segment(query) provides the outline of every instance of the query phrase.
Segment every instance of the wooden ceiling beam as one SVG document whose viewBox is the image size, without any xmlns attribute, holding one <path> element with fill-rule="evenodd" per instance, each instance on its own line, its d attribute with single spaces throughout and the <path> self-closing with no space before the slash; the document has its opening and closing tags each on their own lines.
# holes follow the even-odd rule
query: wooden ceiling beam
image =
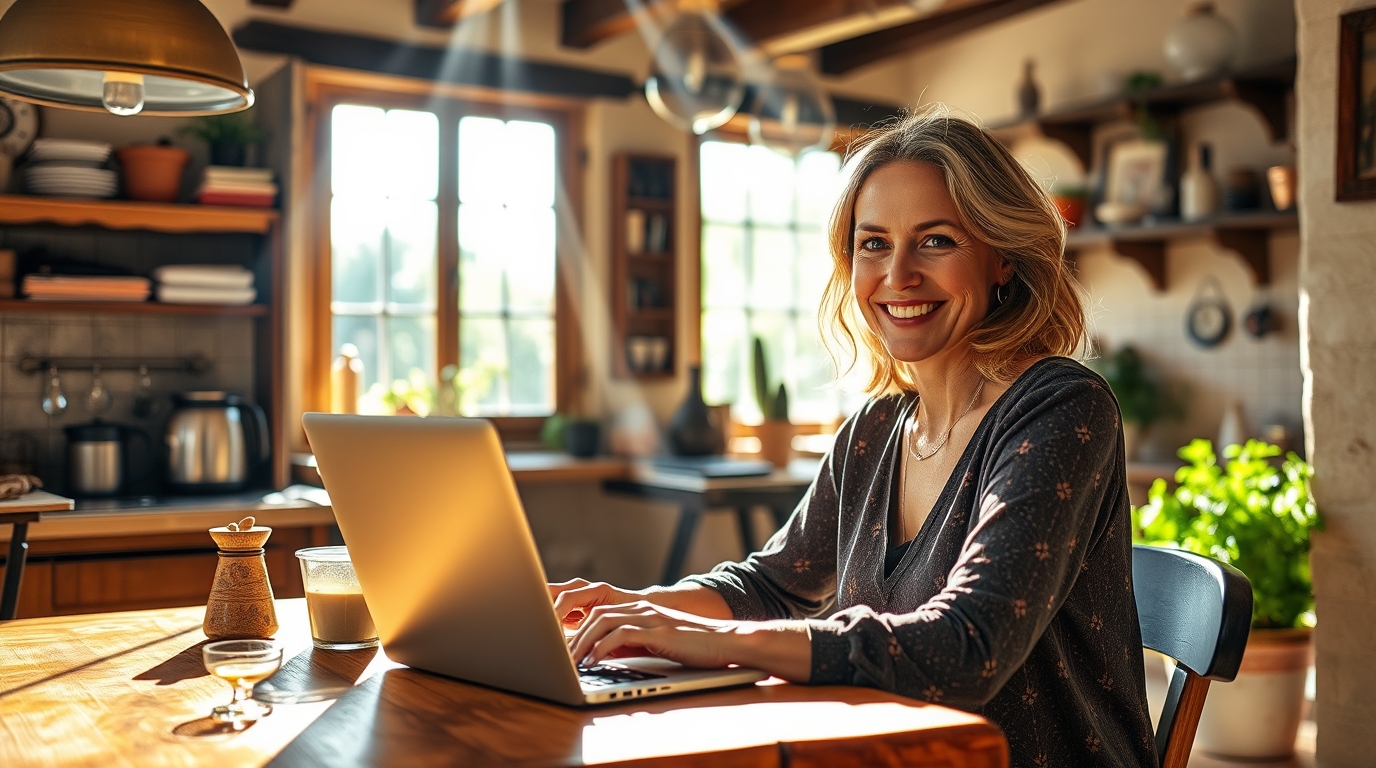
<svg viewBox="0 0 1376 768">
<path fill-rule="evenodd" d="M 987 25 L 1058 0 L 985 0 L 978 3 L 940 12 L 914 22 L 875 32 L 825 46 L 821 51 L 821 71 L 834 75 L 844 74 L 860 67 L 946 40 L 952 36 Z"/>
<path fill-rule="evenodd" d="M 415 22 L 418 26 L 422 26 L 447 29 L 467 18 L 491 11 L 501 4 L 504 0 L 414 0 Z"/>
<path fill-rule="evenodd" d="M 561 44 L 567 47 L 587 49 L 602 41 L 629 31 L 635 28 L 636 23 L 626 0 L 564 0 L 561 4 Z"/>
</svg>

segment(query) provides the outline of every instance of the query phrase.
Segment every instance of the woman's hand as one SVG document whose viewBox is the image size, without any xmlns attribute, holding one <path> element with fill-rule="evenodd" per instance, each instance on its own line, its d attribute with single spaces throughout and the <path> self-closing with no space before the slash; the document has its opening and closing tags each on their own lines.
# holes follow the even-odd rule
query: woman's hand
<svg viewBox="0 0 1376 768">
<path fill-rule="evenodd" d="M 805 623 L 792 621 L 746 622 L 705 618 L 639 600 L 631 603 L 593 607 L 570 642 L 570 652 L 577 662 L 587 667 L 609 658 L 643 655 L 662 657 L 690 667 L 721 668 L 734 663 L 763 670 L 794 682 L 806 682 L 811 673 L 811 642 Z"/>
<path fill-rule="evenodd" d="M 641 591 L 623 590 L 602 582 L 590 582 L 584 579 L 579 578 L 562 583 L 548 585 L 556 616 L 566 628 L 578 628 L 592 609 L 598 606 L 625 604 L 641 600 L 646 596 Z"/>
</svg>

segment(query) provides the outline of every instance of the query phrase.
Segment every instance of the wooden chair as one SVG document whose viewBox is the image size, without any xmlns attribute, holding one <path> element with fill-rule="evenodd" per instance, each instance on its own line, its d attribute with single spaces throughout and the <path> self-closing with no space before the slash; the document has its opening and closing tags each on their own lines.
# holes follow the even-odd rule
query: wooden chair
<svg viewBox="0 0 1376 768">
<path fill-rule="evenodd" d="M 1249 580 L 1236 568 L 1189 552 L 1134 545 L 1133 570 L 1135 596 L 1144 646 L 1175 659 L 1176 665 L 1156 731 L 1156 744 L 1161 768 L 1186 768 L 1210 680 L 1229 682 L 1237 676 L 1249 632 L 1253 598 Z"/>
</svg>

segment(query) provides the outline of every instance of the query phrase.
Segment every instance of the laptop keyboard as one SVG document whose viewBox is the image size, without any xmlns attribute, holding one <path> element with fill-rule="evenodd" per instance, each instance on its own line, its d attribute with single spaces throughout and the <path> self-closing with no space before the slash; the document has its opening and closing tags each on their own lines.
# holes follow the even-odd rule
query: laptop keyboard
<svg viewBox="0 0 1376 768">
<path fill-rule="evenodd" d="M 605 665 L 596 665 L 589 667 L 578 666 L 579 679 L 583 684 L 593 687 L 600 687 L 647 680 L 664 678 L 664 675 Z"/>
</svg>

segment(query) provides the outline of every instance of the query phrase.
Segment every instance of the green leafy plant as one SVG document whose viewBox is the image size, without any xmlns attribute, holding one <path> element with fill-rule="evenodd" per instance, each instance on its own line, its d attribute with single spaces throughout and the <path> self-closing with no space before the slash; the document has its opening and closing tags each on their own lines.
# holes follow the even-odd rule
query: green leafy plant
<svg viewBox="0 0 1376 768">
<path fill-rule="evenodd" d="M 1150 71 L 1136 71 L 1126 77 L 1123 86 L 1124 94 L 1134 103 L 1134 117 L 1140 129 L 1142 138 L 1146 140 L 1159 141 L 1164 139 L 1164 132 L 1160 124 L 1151 113 L 1148 104 L 1150 92 L 1162 86 L 1163 80 L 1159 73 Z"/>
<path fill-rule="evenodd" d="M 762 338 L 754 337 L 753 365 L 755 396 L 760 410 L 765 420 L 787 421 L 789 417 L 788 395 L 784 384 L 781 381 L 771 395 L 765 350 Z"/>
<path fill-rule="evenodd" d="M 1177 489 L 1168 492 L 1165 479 L 1157 479 L 1150 488 L 1148 505 L 1133 510 L 1134 526 L 1142 543 L 1183 549 L 1228 563 L 1242 571 L 1250 580 L 1254 596 L 1252 626 L 1259 628 L 1294 628 L 1315 625 L 1309 558 L 1311 531 L 1322 529 L 1322 521 L 1310 492 L 1311 466 L 1291 452 L 1276 466 L 1281 448 L 1257 440 L 1224 448 L 1226 466 L 1219 466 L 1211 441 L 1196 439 L 1177 453 L 1190 463 L 1176 472 Z"/>
<path fill-rule="evenodd" d="M 1146 362 L 1133 346 L 1127 345 L 1097 363 L 1096 367 L 1109 384 L 1118 402 L 1124 423 L 1135 423 L 1144 429 L 1161 418 L 1180 416 L 1181 410 L 1178 399 L 1151 375 Z"/>
<path fill-rule="evenodd" d="M 198 138 L 210 145 L 247 146 L 261 144 L 265 137 L 263 131 L 248 117 L 243 112 L 209 116 L 197 118 L 181 129 L 180 133 Z"/>
</svg>

